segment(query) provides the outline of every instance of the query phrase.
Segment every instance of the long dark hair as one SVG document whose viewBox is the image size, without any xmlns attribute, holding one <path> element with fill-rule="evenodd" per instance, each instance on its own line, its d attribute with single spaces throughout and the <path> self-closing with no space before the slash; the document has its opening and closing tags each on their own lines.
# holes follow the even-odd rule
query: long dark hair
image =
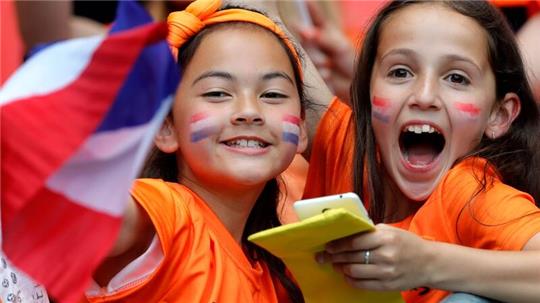
<svg viewBox="0 0 540 303">
<path fill-rule="evenodd" d="M 469 154 L 457 161 L 473 156 L 483 157 L 496 167 L 504 183 L 529 193 L 540 203 L 540 183 L 537 176 L 540 172 L 539 112 L 527 80 L 519 50 L 513 34 L 501 13 L 487 2 L 474 0 L 432 2 L 436 5 L 443 5 L 473 19 L 485 30 L 488 42 L 489 63 L 495 75 L 496 87 L 496 99 L 498 103 L 508 91 L 516 93 L 521 101 L 521 111 L 506 134 L 494 139 L 484 136 L 476 148 Z M 383 8 L 376 17 L 366 34 L 356 68 L 351 94 L 353 113 L 356 124 L 356 132 L 354 166 L 354 185 L 359 194 L 370 199 L 370 216 L 377 222 L 384 221 L 386 210 L 384 184 L 384 167 L 377 158 L 375 137 L 372 129 L 370 87 L 371 75 L 379 43 L 379 35 L 386 20 L 399 9 L 415 4 L 427 3 L 425 1 L 393 1 Z M 482 184 L 486 184 L 484 179 Z"/>
<path fill-rule="evenodd" d="M 266 264 L 274 278 L 278 280 L 287 292 L 291 302 L 304 302 L 303 295 L 298 287 L 288 274 L 284 262 L 262 248 L 248 241 L 247 237 L 256 232 L 281 225 L 278 214 L 278 203 L 280 192 L 277 178 L 268 181 L 251 211 L 242 235 L 242 244 L 246 250 L 248 256 L 252 261 L 259 260 Z M 167 154 L 154 147 L 140 177 L 153 178 L 159 178 L 171 182 L 178 182 L 179 173 L 176 154 Z M 254 24 L 243 22 L 228 22 L 213 25 L 207 27 L 193 37 L 180 48 L 178 54 L 178 63 L 181 70 L 185 70 L 199 46 L 204 37 L 210 33 L 224 28 L 237 27 L 248 27 L 263 28 Z M 305 110 L 305 100 L 303 84 L 300 69 L 297 65 L 294 55 L 281 39 L 275 34 L 277 39 L 287 54 L 292 65 L 298 93 L 300 98 L 303 118 Z"/>
</svg>

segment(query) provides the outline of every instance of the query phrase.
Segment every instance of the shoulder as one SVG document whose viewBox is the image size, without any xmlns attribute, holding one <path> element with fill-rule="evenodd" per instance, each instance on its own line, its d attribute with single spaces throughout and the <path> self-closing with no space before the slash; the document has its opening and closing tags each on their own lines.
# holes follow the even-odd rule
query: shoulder
<svg viewBox="0 0 540 303">
<path fill-rule="evenodd" d="M 528 194 L 503 183 L 495 168 L 482 158 L 470 158 L 462 161 L 449 171 L 443 178 L 426 203 L 426 208 L 435 209 L 444 213 L 447 218 L 455 224 L 459 221 L 470 217 L 471 221 L 493 220 L 493 222 L 482 222 L 486 224 L 497 224 L 536 210 L 534 199 Z"/>
<path fill-rule="evenodd" d="M 435 209 L 450 226 L 455 226 L 449 229 L 458 233 L 461 243 L 475 247 L 503 249 L 520 249 L 529 237 L 540 230 L 540 214 L 532 197 L 528 194 L 503 183 L 495 168 L 482 158 L 470 158 L 461 162 L 448 172 L 428 202 L 431 209 Z"/>
<path fill-rule="evenodd" d="M 463 160 L 450 169 L 443 178 L 435 191 L 446 195 L 467 196 L 471 197 L 479 192 L 488 190 L 496 183 L 500 183 L 500 178 L 495 168 L 485 159 L 477 157 L 472 157 Z"/>
<path fill-rule="evenodd" d="M 172 238 L 180 230 L 192 225 L 192 219 L 194 208 L 190 206 L 194 203 L 194 194 L 188 189 L 180 184 L 167 182 L 160 179 L 139 179 L 134 182 L 131 192 L 132 197 L 148 216 L 157 232 L 161 241 Z"/>
<path fill-rule="evenodd" d="M 176 183 L 166 182 L 160 179 L 137 179 L 132 186 L 131 193 L 135 200 L 144 206 L 147 205 L 158 205 L 160 208 L 165 207 L 175 206 L 188 204 L 192 201 L 194 196 L 192 192 L 182 185 Z"/>
</svg>

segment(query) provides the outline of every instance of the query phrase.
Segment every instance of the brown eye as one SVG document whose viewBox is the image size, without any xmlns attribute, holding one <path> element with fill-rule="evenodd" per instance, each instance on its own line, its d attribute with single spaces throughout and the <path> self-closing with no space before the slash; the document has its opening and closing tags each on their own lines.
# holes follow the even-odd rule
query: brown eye
<svg viewBox="0 0 540 303">
<path fill-rule="evenodd" d="M 221 98 L 226 97 L 229 95 L 224 92 L 220 91 L 210 91 L 212 92 L 207 92 L 203 94 L 204 97 L 217 98 Z"/>
<path fill-rule="evenodd" d="M 287 98 L 287 96 L 281 93 L 275 92 L 267 92 L 262 95 L 263 98 Z"/>
<path fill-rule="evenodd" d="M 407 70 L 403 68 L 398 68 L 391 70 L 388 74 L 388 76 L 395 78 L 405 78 L 411 75 L 411 73 Z"/>
<path fill-rule="evenodd" d="M 449 75 L 445 78 L 449 81 L 456 84 L 466 85 L 470 84 L 470 81 L 464 76 L 460 74 L 454 73 Z"/>
</svg>

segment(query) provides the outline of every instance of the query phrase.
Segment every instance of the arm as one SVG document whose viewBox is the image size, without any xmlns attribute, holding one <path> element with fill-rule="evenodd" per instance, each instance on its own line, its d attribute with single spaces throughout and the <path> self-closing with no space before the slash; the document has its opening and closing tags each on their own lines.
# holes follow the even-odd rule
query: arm
<svg viewBox="0 0 540 303">
<path fill-rule="evenodd" d="M 540 297 L 540 248 L 540 233 L 532 237 L 527 243 L 522 251 L 499 251 L 478 249 L 440 242 L 425 240 L 410 232 L 379 223 L 375 232 L 355 235 L 330 243 L 325 253 L 318 256 L 318 261 L 333 262 L 335 269 L 343 273 L 353 287 L 377 290 L 404 290 L 424 286 L 452 291 L 468 292 L 504 301 L 517 302 L 538 302 Z M 370 250 L 370 265 L 363 264 L 365 250 Z"/>
<path fill-rule="evenodd" d="M 150 219 L 146 213 L 138 203 L 130 196 L 128 204 L 117 239 L 107 258 L 101 264 L 94 273 L 94 280 L 101 286 L 107 285 L 112 278 L 126 266 L 146 251 L 150 245 L 155 233 L 154 228 Z"/>
<path fill-rule="evenodd" d="M 537 15 L 531 17 L 519 31 L 517 37 L 524 60 L 525 69 L 527 70 L 530 83 L 537 103 L 540 104 L 540 27 L 540 13 L 535 14 Z"/>
<path fill-rule="evenodd" d="M 303 46 L 324 80 L 336 95 L 343 101 L 350 104 L 350 87 L 354 74 L 355 50 L 341 29 L 336 24 L 329 21 L 319 9 L 314 2 L 309 1 L 305 3 L 309 11 L 314 25 L 310 26 L 299 27 L 298 31 Z"/>
</svg>

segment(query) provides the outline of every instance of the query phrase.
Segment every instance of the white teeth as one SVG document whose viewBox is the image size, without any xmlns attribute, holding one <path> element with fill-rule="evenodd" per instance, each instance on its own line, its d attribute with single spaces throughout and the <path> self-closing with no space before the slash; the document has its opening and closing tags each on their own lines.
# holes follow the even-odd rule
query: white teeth
<svg viewBox="0 0 540 303">
<path fill-rule="evenodd" d="M 435 130 L 435 128 L 427 124 L 423 124 L 421 125 L 410 125 L 406 127 L 403 131 L 413 132 L 417 134 L 426 133 L 430 133 L 439 132 Z"/>
<path fill-rule="evenodd" d="M 228 147 L 229 146 L 232 146 L 244 148 L 248 147 L 251 148 L 261 148 L 265 146 L 266 145 L 262 142 L 256 140 L 238 139 L 240 140 L 236 140 L 227 142 Z"/>
</svg>

